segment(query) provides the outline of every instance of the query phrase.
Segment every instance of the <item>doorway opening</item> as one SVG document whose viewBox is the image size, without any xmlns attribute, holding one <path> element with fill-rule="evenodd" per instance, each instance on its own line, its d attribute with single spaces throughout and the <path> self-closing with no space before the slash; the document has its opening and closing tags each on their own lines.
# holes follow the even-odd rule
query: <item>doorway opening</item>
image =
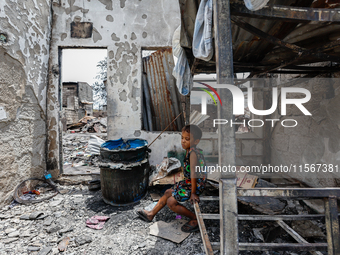
<svg viewBox="0 0 340 255">
<path fill-rule="evenodd" d="M 99 169 L 97 165 L 99 153 L 96 143 L 99 143 L 107 138 L 107 94 L 106 89 L 107 67 L 107 49 L 99 48 L 63 48 L 60 52 L 61 77 L 60 86 L 60 101 L 61 111 L 60 118 L 62 126 L 60 137 L 61 158 L 63 159 L 62 166 L 62 172 L 69 175 L 88 174 L 99 173 Z"/>
</svg>

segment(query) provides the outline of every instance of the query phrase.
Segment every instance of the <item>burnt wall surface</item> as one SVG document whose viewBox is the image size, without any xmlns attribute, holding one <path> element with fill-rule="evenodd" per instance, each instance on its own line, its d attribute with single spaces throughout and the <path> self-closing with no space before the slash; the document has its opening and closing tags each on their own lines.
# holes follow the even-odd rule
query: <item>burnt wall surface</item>
<svg viewBox="0 0 340 255">
<path fill-rule="evenodd" d="M 46 96 L 49 50 L 51 19 L 51 10 L 50 1 L 44 0 L 29 0 L 25 1 L 13 0 L 2 0 L 0 4 L 0 167 L 0 206 L 7 202 L 11 201 L 14 189 L 22 180 L 32 177 L 41 177 L 46 166 L 45 159 L 46 129 Z"/>
<path fill-rule="evenodd" d="M 292 164 L 298 166 L 306 164 L 331 164 L 334 166 L 333 171 L 314 173 L 299 173 L 299 171 L 290 176 L 298 179 L 312 187 L 334 187 L 340 185 L 339 172 L 336 172 L 335 166 L 340 166 L 340 78 L 329 79 L 315 78 L 296 85 L 296 87 L 307 88 L 311 93 L 311 100 L 303 105 L 311 112 L 312 116 L 305 116 L 295 105 L 287 105 L 287 116 L 272 116 L 273 120 L 275 118 L 282 120 L 287 119 L 295 119 L 299 124 L 293 128 L 285 128 L 280 125 L 276 125 L 272 133 L 271 140 L 271 161 L 272 165 L 282 165 L 286 166 Z"/>
<path fill-rule="evenodd" d="M 50 55 L 51 59 L 50 66 L 49 87 L 47 93 L 48 115 L 47 121 L 50 128 L 48 132 L 48 155 L 47 166 L 55 175 L 62 166 L 60 153 L 59 120 L 59 98 L 58 94 L 60 74 L 59 69 L 59 54 L 61 49 L 71 47 L 94 48 L 106 48 L 108 61 L 107 80 L 108 139 L 138 137 L 148 139 L 150 143 L 158 134 L 150 134 L 141 130 L 141 103 L 142 58 L 141 49 L 154 49 L 172 46 L 172 36 L 174 31 L 180 24 L 180 16 L 178 0 L 137 0 L 133 1 L 117 0 L 71 0 L 54 1 L 53 7 L 53 17 L 51 49 Z M 174 137 L 178 138 L 179 134 L 163 134 L 160 139 L 151 156 L 151 161 L 155 158 L 155 163 L 160 163 L 169 150 L 175 150 Z M 176 140 L 176 145 L 180 144 L 180 140 Z"/>
</svg>

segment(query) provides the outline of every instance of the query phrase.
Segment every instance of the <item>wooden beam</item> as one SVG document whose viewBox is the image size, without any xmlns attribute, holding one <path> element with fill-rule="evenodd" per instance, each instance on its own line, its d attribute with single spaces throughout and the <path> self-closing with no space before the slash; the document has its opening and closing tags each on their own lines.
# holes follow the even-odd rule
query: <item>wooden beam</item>
<svg viewBox="0 0 340 255">
<path fill-rule="evenodd" d="M 216 70 L 217 80 L 217 84 L 234 84 L 233 75 L 234 75 L 233 64 L 233 59 L 232 38 L 231 31 L 230 8 L 230 0 L 213 0 L 214 19 L 215 47 Z M 236 160 L 235 153 L 236 149 L 235 140 L 235 128 L 220 128 L 218 134 L 218 144 L 219 165 L 235 165 Z M 222 105 L 218 104 L 218 119 L 234 119 L 233 110 L 233 97 L 229 89 L 224 89 L 222 88 L 217 90 L 222 100 Z M 235 176 L 235 174 L 221 173 L 223 178 L 231 177 Z"/>
<path fill-rule="evenodd" d="M 289 70 L 294 70 L 299 71 L 297 70 L 306 71 L 311 71 L 316 72 L 314 71 L 321 72 L 330 72 L 328 73 L 340 71 L 339 70 L 340 65 L 332 66 L 313 66 L 293 65 L 288 65 L 290 66 L 285 66 L 280 69 Z M 273 65 L 264 64 L 264 63 L 260 64 L 237 62 L 239 63 L 234 63 L 235 70 L 244 70 L 250 72 L 248 71 L 261 70 L 265 70 L 269 68 L 273 68 Z M 337 44 L 340 44 L 340 41 L 337 41 Z"/>
<path fill-rule="evenodd" d="M 237 192 L 238 196 L 252 197 L 254 196 L 273 197 L 300 198 L 322 198 L 330 196 L 340 197 L 340 188 L 255 188 L 251 189 L 238 189 Z"/>
<path fill-rule="evenodd" d="M 191 67 L 191 76 L 193 77 L 195 73 L 195 71 L 199 63 L 199 59 L 195 58 L 194 57 L 193 63 Z"/>
<path fill-rule="evenodd" d="M 259 29 L 251 25 L 236 17 L 232 17 L 231 19 L 233 23 L 247 31 L 261 38 L 278 46 L 291 50 L 299 55 L 297 56 L 299 57 L 312 56 L 316 58 L 326 60 L 324 61 L 329 61 L 340 62 L 340 58 L 339 57 L 326 54 L 320 51 L 320 49 L 315 49 L 311 50 L 286 42 L 266 33 Z"/>
<path fill-rule="evenodd" d="M 253 77 L 255 75 L 259 75 L 263 74 L 270 73 L 278 69 L 288 68 L 293 65 L 296 64 L 303 59 L 303 58 L 318 52 L 321 52 L 333 49 L 339 47 L 340 47 L 340 41 L 334 41 L 320 47 L 308 50 L 309 52 L 305 54 L 306 53 L 299 55 L 293 59 L 287 61 L 275 66 L 268 67 L 261 71 L 253 71 L 249 77 Z M 331 70 L 332 73 L 335 70 Z M 338 62 L 340 61 L 336 61 L 334 62 Z M 320 67 L 316 67 L 314 68 L 318 68 Z M 314 75 L 315 77 L 317 74 L 316 72 L 316 75 Z M 313 76 L 313 75 L 312 73 L 311 76 Z"/>
<path fill-rule="evenodd" d="M 233 84 L 233 56 L 231 28 L 230 11 L 230 0 L 213 0 L 214 22 L 215 44 L 216 71 L 218 84 Z"/>
<path fill-rule="evenodd" d="M 307 54 L 308 55 L 302 54 L 300 55 L 299 55 L 295 58 L 286 62 L 282 63 L 279 65 L 270 67 L 266 69 L 261 71 L 253 72 L 250 74 L 249 78 L 253 77 L 255 75 L 259 75 L 272 72 L 278 69 L 281 69 L 285 67 L 295 64 L 304 57 L 309 55 Z M 312 49 L 309 50 L 309 54 L 311 54 L 314 52 L 325 50 L 327 50 L 334 47 L 339 47 L 340 45 L 340 41 L 335 41 L 337 42 L 332 42 L 321 47 L 316 48 Z M 316 73 L 315 72 L 314 77 L 318 74 Z M 313 75 L 314 74 L 309 75 L 312 77 Z M 338 62 L 340 61 L 335 61 Z"/>
<path fill-rule="evenodd" d="M 305 244 L 301 243 L 297 244 L 298 243 L 240 243 L 239 245 L 240 249 L 239 250 L 251 251 L 249 250 L 257 251 L 262 251 L 267 250 L 276 251 L 280 250 L 281 251 L 294 251 L 298 252 L 305 251 L 321 250 L 323 251 L 327 250 L 327 244 L 325 243 L 309 243 Z"/>
<path fill-rule="evenodd" d="M 219 188 L 220 206 L 220 230 L 221 250 L 221 254 L 226 255 L 238 255 L 239 248 L 238 239 L 238 217 L 237 219 L 238 211 L 237 205 L 236 186 L 236 178 L 230 178 L 228 179 L 221 179 Z"/>
<path fill-rule="evenodd" d="M 325 22 L 340 23 L 339 17 L 340 15 L 340 10 L 338 9 L 309 8 L 307 7 L 283 6 L 273 6 L 271 7 L 267 6 L 259 10 L 255 11 L 251 11 L 245 7 L 245 5 L 236 3 L 231 5 L 231 15 L 236 16 L 240 16 L 256 18 L 269 19 L 273 19 L 288 22 L 298 22 L 300 23 L 314 21 L 321 22 Z"/>
<path fill-rule="evenodd" d="M 338 216 L 337 197 L 339 197 L 340 196 L 333 195 L 324 199 L 325 205 L 325 210 L 326 228 L 327 232 L 328 254 L 330 255 L 336 255 L 340 254 L 340 242 L 339 221 Z"/>
<path fill-rule="evenodd" d="M 310 243 L 306 244 L 288 243 L 240 243 L 240 247 L 239 250 L 246 251 L 254 250 L 257 251 L 262 251 L 266 250 L 277 251 L 279 250 L 284 251 L 293 251 L 298 252 L 303 251 L 320 250 L 327 251 L 327 244 L 325 243 Z M 220 244 L 219 242 L 211 242 L 212 246 L 215 251 L 219 248 Z"/>
<path fill-rule="evenodd" d="M 325 217 L 325 215 L 323 214 L 318 214 L 298 215 L 245 215 L 239 214 L 238 216 L 238 220 L 251 221 L 275 221 L 284 220 L 288 221 L 299 220 L 312 220 L 321 219 Z M 201 218 L 206 219 L 216 220 L 220 219 L 220 215 L 218 214 L 211 214 L 201 213 Z"/>
<path fill-rule="evenodd" d="M 200 199 L 200 201 L 219 201 L 219 197 L 217 196 L 201 196 Z"/>
<path fill-rule="evenodd" d="M 206 255 L 213 255 L 213 251 L 206 229 L 201 213 L 199 206 L 197 202 L 194 203 L 194 208 L 198 223 L 201 235 L 202 240 L 203 242 L 204 248 Z"/>
<path fill-rule="evenodd" d="M 304 238 L 299 235 L 296 231 L 291 228 L 284 222 L 282 220 L 278 220 L 277 223 L 290 235 L 298 242 L 301 243 L 308 243 Z M 324 255 L 321 252 L 317 251 L 311 251 L 309 252 L 313 255 Z"/>
</svg>

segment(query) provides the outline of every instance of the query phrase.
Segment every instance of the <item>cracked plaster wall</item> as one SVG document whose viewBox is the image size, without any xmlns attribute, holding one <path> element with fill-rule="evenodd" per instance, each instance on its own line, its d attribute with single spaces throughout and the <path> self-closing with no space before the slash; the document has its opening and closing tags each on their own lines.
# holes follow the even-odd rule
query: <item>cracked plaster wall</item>
<svg viewBox="0 0 340 255">
<path fill-rule="evenodd" d="M 180 24 L 180 16 L 178 0 L 136 0 L 132 1 L 118 0 L 62 0 L 53 5 L 53 21 L 50 62 L 49 86 L 47 96 L 48 108 L 47 119 L 49 128 L 48 133 L 48 169 L 53 170 L 55 176 L 61 164 L 59 150 L 60 145 L 59 128 L 59 102 L 58 93 L 60 76 L 58 66 L 58 47 L 98 47 L 107 48 L 108 64 L 107 82 L 108 102 L 108 139 L 135 137 L 144 138 L 151 142 L 158 134 L 141 131 L 141 80 L 142 72 L 141 51 L 142 47 L 149 48 L 155 48 L 171 46 L 173 32 Z M 161 140 L 156 143 L 150 160 L 152 164 L 161 162 L 162 158 L 167 155 L 167 151 L 176 149 L 180 143 L 179 133 L 167 133 L 161 136 Z M 70 26 L 71 22 L 93 22 L 93 33 L 91 38 L 71 38 Z"/>
<path fill-rule="evenodd" d="M 22 180 L 32 177 L 41 177 L 46 166 L 45 159 L 46 129 L 46 96 L 50 33 L 51 17 L 51 10 L 50 1 L 44 0 L 29 0 L 25 1 L 3 0 L 0 4 L 0 33 L 4 36 L 0 43 L 0 166 L 0 206 L 11 201 L 14 189 Z"/>
<path fill-rule="evenodd" d="M 304 116 L 301 111 L 294 106 L 287 106 L 287 116 L 279 118 L 282 119 L 294 119 L 298 122 L 298 126 L 294 128 L 284 128 L 280 125 L 276 125 L 272 133 L 271 146 L 272 150 L 271 165 L 279 165 L 281 164 L 286 166 L 291 164 L 295 165 L 314 164 L 332 164 L 340 166 L 340 79 L 320 79 L 314 78 L 309 81 L 295 86 L 306 88 L 311 92 L 311 100 L 304 105 L 312 114 L 312 116 Z M 294 175 L 300 180 L 313 187 L 334 187 L 340 185 L 339 173 L 322 173 L 317 175 L 309 173 Z"/>
</svg>

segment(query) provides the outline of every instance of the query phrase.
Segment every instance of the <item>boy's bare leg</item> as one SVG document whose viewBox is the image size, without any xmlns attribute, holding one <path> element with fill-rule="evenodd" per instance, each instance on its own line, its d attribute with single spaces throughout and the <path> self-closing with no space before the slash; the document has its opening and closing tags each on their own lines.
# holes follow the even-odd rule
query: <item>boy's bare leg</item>
<svg viewBox="0 0 340 255">
<path fill-rule="evenodd" d="M 168 189 L 160 199 L 153 209 L 150 211 L 143 210 L 146 214 L 148 219 L 151 221 L 154 217 L 167 203 L 168 198 L 172 197 L 172 193 L 173 191 L 172 189 Z"/>
<path fill-rule="evenodd" d="M 191 219 L 190 220 L 189 224 L 192 226 L 197 226 L 197 219 L 195 214 L 182 205 L 178 203 L 176 199 L 172 196 L 168 198 L 167 203 L 168 207 L 173 211 L 176 213 L 187 217 Z"/>
</svg>

